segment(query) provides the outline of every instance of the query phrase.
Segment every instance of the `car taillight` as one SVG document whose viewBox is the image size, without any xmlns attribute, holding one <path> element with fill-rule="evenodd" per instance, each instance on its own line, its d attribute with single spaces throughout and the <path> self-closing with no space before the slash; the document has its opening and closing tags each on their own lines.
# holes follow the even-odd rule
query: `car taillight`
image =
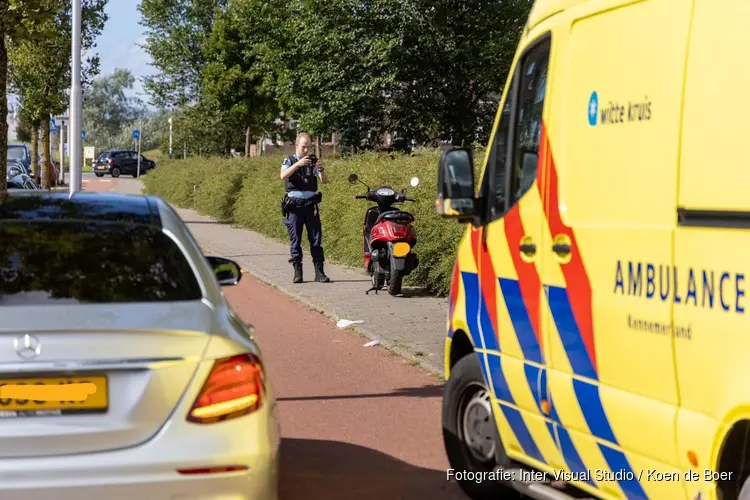
<svg viewBox="0 0 750 500">
<path fill-rule="evenodd" d="M 216 361 L 186 420 L 196 423 L 211 423 L 227 420 L 248 414 L 260 408 L 263 402 L 265 387 L 263 367 L 259 359 L 251 353 L 222 359 Z"/>
<path fill-rule="evenodd" d="M 113 163 L 113 159 L 112 158 L 108 158 L 107 161 L 107 163 L 111 164 Z"/>
</svg>

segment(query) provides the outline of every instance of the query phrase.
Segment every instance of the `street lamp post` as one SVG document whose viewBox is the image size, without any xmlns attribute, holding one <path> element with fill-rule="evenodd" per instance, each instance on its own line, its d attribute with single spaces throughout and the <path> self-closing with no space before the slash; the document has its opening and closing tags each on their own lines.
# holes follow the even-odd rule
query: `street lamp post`
<svg viewBox="0 0 750 500">
<path fill-rule="evenodd" d="M 141 150 L 142 128 L 142 120 L 139 120 L 138 131 L 139 131 L 138 140 L 138 148 L 137 169 L 137 177 L 140 177 L 141 154 Z"/>
<path fill-rule="evenodd" d="M 72 195 L 81 190 L 82 178 L 82 104 L 81 73 L 81 23 L 82 11 L 81 0 L 72 0 L 72 74 L 70 104 L 70 144 L 69 148 L 70 162 L 70 194 Z"/>
<path fill-rule="evenodd" d="M 169 156 L 170 160 L 171 160 L 173 156 L 172 143 L 172 128 L 173 120 L 171 116 L 170 116 L 168 120 L 169 124 Z"/>
</svg>

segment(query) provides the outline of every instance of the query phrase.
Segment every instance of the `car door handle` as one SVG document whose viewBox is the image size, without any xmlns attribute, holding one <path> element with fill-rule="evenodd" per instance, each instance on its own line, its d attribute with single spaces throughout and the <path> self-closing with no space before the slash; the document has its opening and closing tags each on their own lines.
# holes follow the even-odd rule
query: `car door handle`
<svg viewBox="0 0 750 500">
<path fill-rule="evenodd" d="M 571 248 L 569 244 L 554 244 L 552 248 L 553 252 L 557 254 L 568 254 L 571 252 Z"/>
<path fill-rule="evenodd" d="M 520 245 L 520 251 L 525 254 L 535 254 L 536 252 L 536 245 L 532 243 L 526 243 Z"/>
</svg>

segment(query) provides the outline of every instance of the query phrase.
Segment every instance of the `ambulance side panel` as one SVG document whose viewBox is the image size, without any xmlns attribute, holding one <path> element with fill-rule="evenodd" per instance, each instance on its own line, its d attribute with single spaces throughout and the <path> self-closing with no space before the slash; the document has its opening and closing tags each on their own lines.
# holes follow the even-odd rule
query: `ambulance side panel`
<svg viewBox="0 0 750 500">
<path fill-rule="evenodd" d="M 750 296 L 750 161 L 746 117 L 750 116 L 750 67 L 746 54 L 750 43 L 750 3 L 732 0 L 696 0 L 687 69 L 682 133 L 678 200 L 680 221 L 675 234 L 675 259 L 672 279 L 675 329 L 682 333 L 675 340 L 678 379 L 682 405 L 678 417 L 678 456 L 682 468 L 689 469 L 688 452 L 696 453 L 700 480 L 689 484 L 690 495 L 713 488 L 716 484 L 703 482 L 705 469 L 717 471 L 726 433 L 737 421 L 750 419 Z"/>
<path fill-rule="evenodd" d="M 561 446 L 575 450 L 581 461 L 567 460 L 568 469 L 595 473 L 590 479 L 602 494 L 622 498 L 684 498 L 685 492 L 675 444 L 675 423 L 679 402 L 675 367 L 674 336 L 668 332 L 674 316 L 670 290 L 658 289 L 659 264 L 665 277 L 672 265 L 674 238 L 682 93 L 692 2 L 663 0 L 624 1 L 612 0 L 585 3 L 561 13 L 555 33 L 556 74 L 551 75 L 553 100 L 547 135 L 547 233 L 544 246 L 543 278 L 546 294 L 544 325 L 552 354 L 547 391 L 556 413 Z M 553 251 L 554 245 L 570 245 L 570 254 Z M 649 330 L 641 327 L 644 320 L 663 326 Z M 669 475 L 666 480 L 649 475 L 650 470 Z M 598 470 L 618 473 L 616 477 L 595 474 Z"/>
</svg>

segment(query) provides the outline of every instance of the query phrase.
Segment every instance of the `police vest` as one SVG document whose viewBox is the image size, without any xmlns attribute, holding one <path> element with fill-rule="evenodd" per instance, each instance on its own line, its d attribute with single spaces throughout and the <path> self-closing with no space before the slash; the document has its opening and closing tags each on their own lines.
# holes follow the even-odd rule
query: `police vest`
<svg viewBox="0 0 750 500">
<path fill-rule="evenodd" d="M 316 192 L 318 188 L 318 177 L 312 173 L 312 165 L 308 165 L 307 167 L 303 166 L 298 168 L 293 174 L 285 179 L 285 184 L 286 192 L 295 191 L 307 191 Z M 294 162 L 294 156 L 291 156 L 287 159 L 293 164 Z M 305 175 L 304 172 L 309 169 L 311 175 Z"/>
</svg>

